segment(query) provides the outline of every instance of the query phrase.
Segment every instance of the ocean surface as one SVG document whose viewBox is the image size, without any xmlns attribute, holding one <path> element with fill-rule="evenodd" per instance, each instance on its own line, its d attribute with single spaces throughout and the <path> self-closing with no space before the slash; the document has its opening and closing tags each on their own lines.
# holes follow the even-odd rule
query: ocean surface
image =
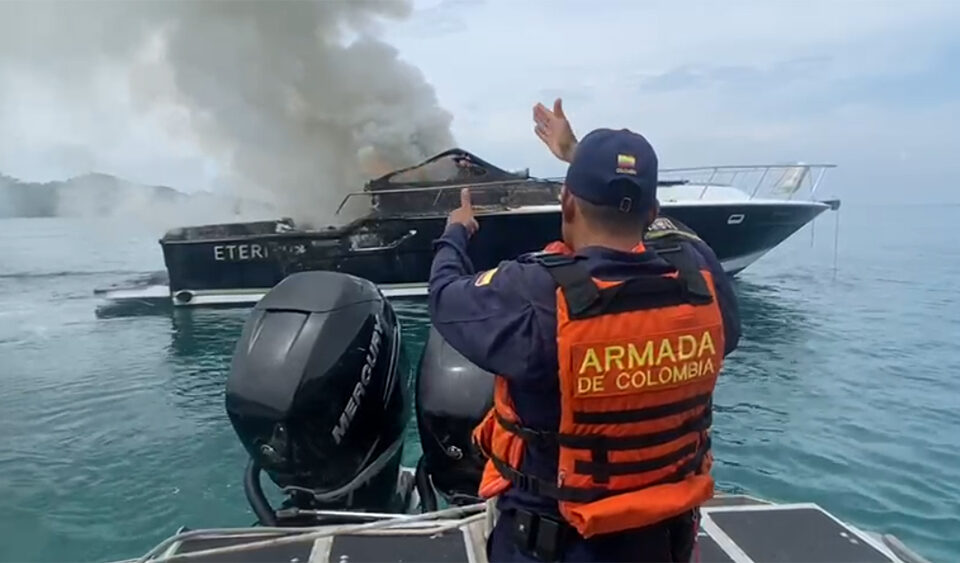
<svg viewBox="0 0 960 563">
<path fill-rule="evenodd" d="M 858 526 L 893 533 L 932 561 L 960 561 L 960 283 L 960 251 L 954 233 L 960 221 L 960 206 L 873 207 L 845 205 L 840 214 L 839 253 L 834 255 L 835 213 L 826 215 L 742 273 L 735 284 L 742 306 L 744 335 L 739 348 L 728 360 L 716 394 L 716 475 L 721 490 L 750 493 L 778 501 L 818 503 Z M 101 220 L 33 219 L 0 221 L 0 561 L 105 561 L 136 557 L 181 527 L 249 525 L 254 519 L 245 502 L 240 481 L 246 457 L 224 413 L 223 392 L 233 347 L 248 310 L 179 311 L 135 317 L 97 318 L 93 289 L 163 268 L 156 232 L 134 225 Z M 396 301 L 412 357 L 418 358 L 428 324 L 425 302 Z M 412 464 L 420 454 L 412 424 L 405 459 Z"/>
</svg>

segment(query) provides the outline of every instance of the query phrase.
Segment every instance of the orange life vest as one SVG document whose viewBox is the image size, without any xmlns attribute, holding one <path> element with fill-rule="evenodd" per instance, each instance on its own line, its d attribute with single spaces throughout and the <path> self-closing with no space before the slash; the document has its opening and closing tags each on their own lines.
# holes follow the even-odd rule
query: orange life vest
<svg viewBox="0 0 960 563">
<path fill-rule="evenodd" d="M 643 276 L 617 282 L 597 280 L 560 244 L 554 243 L 546 249 L 562 253 L 539 258 L 557 283 L 557 335 L 561 418 L 557 433 L 525 427 L 510 397 L 506 379 L 495 377 L 494 406 L 474 431 L 473 440 L 487 458 L 478 494 L 486 499 L 498 495 L 512 486 L 558 500 L 560 514 L 584 537 L 642 527 L 670 518 L 698 506 L 713 496 L 714 484 L 709 472 L 712 464 L 709 433 L 714 385 L 723 362 L 724 333 L 711 272 L 697 268 L 692 258 L 677 246 L 673 252 L 657 252 L 675 267 L 669 274 Z M 555 480 L 547 481 L 519 471 L 527 442 L 556 443 L 559 451 Z M 643 252 L 643 244 L 633 250 Z"/>
</svg>

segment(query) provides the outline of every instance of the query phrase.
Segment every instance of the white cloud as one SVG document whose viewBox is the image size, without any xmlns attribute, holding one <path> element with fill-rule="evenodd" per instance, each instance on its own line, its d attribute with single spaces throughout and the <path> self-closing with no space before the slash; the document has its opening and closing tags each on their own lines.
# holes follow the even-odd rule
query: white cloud
<svg viewBox="0 0 960 563">
<path fill-rule="evenodd" d="M 760 161 L 832 161 L 841 164 L 832 179 L 850 199 L 923 197 L 958 199 L 940 188 L 953 174 L 950 154 L 960 148 L 958 96 L 922 104 L 886 98 L 886 91 L 870 91 L 870 84 L 895 84 L 919 73 L 931 81 L 945 61 L 960 20 L 960 5 L 954 3 L 810 2 L 661 3 L 620 1 L 584 2 L 529 1 L 466 3 L 437 6 L 390 30 L 390 37 L 406 58 L 419 65 L 437 89 L 440 101 L 455 114 L 454 130 L 461 145 L 511 167 L 530 166 L 538 173 L 559 174 L 562 170 L 533 136 L 529 107 L 562 95 L 567 112 L 580 134 L 599 126 L 626 126 L 645 133 L 657 146 L 664 166 Z M 464 24 L 454 33 L 432 34 L 430 16 L 438 10 Z M 930 181 L 907 192 L 901 188 L 918 174 L 913 166 L 925 166 L 921 176 Z M 920 93 L 932 86 L 921 82 L 912 86 Z"/>
</svg>

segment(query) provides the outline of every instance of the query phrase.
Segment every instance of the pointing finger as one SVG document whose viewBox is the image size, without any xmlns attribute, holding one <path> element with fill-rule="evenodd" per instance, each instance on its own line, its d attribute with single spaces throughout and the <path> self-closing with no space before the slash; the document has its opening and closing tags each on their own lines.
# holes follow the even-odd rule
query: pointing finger
<svg viewBox="0 0 960 563">
<path fill-rule="evenodd" d="M 462 188 L 460 193 L 461 199 L 461 207 L 468 209 L 471 209 L 472 207 L 470 192 L 468 188 Z"/>
</svg>

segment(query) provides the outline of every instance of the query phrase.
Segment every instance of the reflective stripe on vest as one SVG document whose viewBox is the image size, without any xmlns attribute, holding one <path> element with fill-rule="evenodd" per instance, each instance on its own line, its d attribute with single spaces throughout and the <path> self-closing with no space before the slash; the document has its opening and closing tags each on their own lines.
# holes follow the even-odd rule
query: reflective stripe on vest
<svg viewBox="0 0 960 563">
<path fill-rule="evenodd" d="M 525 427 L 508 396 L 505 379 L 498 377 L 494 408 L 474 434 L 488 461 L 479 493 L 488 498 L 512 486 L 558 500 L 561 513 L 584 536 L 646 526 L 696 507 L 713 495 L 709 430 L 711 422 L 712 393 L 724 356 L 722 320 L 709 271 L 700 271 L 687 254 L 678 248 L 676 253 L 660 252 L 675 268 L 668 274 L 636 277 L 618 283 L 595 280 L 574 257 L 545 255 L 540 260 L 557 282 L 557 335 L 562 417 L 558 433 Z M 533 443 L 555 444 L 559 453 L 556 481 L 547 481 L 519 472 L 524 446 Z"/>
</svg>

